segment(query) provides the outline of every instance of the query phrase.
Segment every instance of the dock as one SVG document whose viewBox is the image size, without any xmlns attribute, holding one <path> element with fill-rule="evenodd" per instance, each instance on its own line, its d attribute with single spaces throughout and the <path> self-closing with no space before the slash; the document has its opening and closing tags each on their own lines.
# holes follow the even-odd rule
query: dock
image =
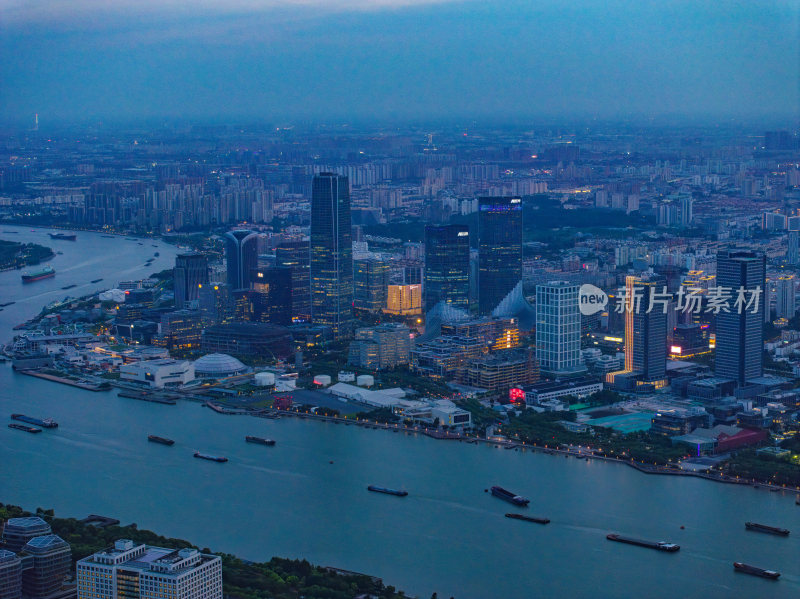
<svg viewBox="0 0 800 599">
<path fill-rule="evenodd" d="M 111 386 L 104 386 L 97 384 L 79 381 L 74 380 L 33 370 L 19 370 L 18 373 L 75 387 L 90 391 L 97 392 L 109 390 Z"/>
<path fill-rule="evenodd" d="M 144 391 L 140 392 L 134 391 L 124 391 L 118 391 L 118 397 L 127 398 L 156 403 L 167 405 L 176 405 L 176 399 L 173 397 L 157 395 L 157 394 Z"/>
</svg>

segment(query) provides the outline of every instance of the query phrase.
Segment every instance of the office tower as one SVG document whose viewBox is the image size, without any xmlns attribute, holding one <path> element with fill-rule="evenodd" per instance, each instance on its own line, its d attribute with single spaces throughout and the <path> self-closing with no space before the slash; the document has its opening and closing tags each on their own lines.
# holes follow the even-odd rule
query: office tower
<svg viewBox="0 0 800 599">
<path fill-rule="evenodd" d="M 508 197 L 481 197 L 479 201 L 479 309 L 480 315 L 489 315 L 522 279 L 522 202 L 520 198 Z"/>
<path fill-rule="evenodd" d="M 227 264 L 227 283 L 230 290 L 248 289 L 250 285 L 250 276 L 253 270 L 258 267 L 258 234 L 248 230 L 235 230 L 224 234 L 226 260 Z"/>
<path fill-rule="evenodd" d="M 766 261 L 763 253 L 739 249 L 730 249 L 719 252 L 717 256 L 717 285 L 731 289 L 733 295 L 729 312 L 721 311 L 716 317 L 716 345 L 715 368 L 717 376 L 736 380 L 741 386 L 748 380 L 762 375 L 763 329 L 765 310 L 765 283 Z M 750 305 L 741 305 L 741 310 L 735 305 L 740 288 Z"/>
<path fill-rule="evenodd" d="M 221 558 L 215 555 L 205 554 L 191 548 L 177 550 L 134 543 L 130 540 L 120 539 L 111 548 L 98 552 L 77 562 L 78 599 L 223 599 Z"/>
<path fill-rule="evenodd" d="M 377 313 L 386 307 L 387 291 L 390 273 L 388 264 L 381 260 L 374 258 L 354 260 L 353 265 L 354 295 L 354 308 L 360 312 Z"/>
<path fill-rule="evenodd" d="M 208 284 L 209 278 L 207 257 L 201 254 L 193 253 L 185 253 L 176 255 L 174 271 L 174 291 L 176 308 L 181 309 L 185 307 L 187 302 L 193 302 L 198 300 L 202 286 Z"/>
<path fill-rule="evenodd" d="M 19 553 L 27 542 L 36 537 L 51 534 L 51 528 L 49 524 L 40 517 L 31 516 L 31 517 L 12 518 L 7 521 L 3 530 L 3 534 L 4 548 L 15 553 Z"/>
<path fill-rule="evenodd" d="M 426 313 L 441 301 L 467 311 L 469 310 L 470 270 L 470 244 L 469 229 L 467 225 L 446 225 L 442 226 L 425 226 L 424 308 Z"/>
<path fill-rule="evenodd" d="M 322 173 L 315 176 L 312 181 L 311 235 L 310 246 L 310 267 L 312 302 L 312 316 L 314 324 L 329 325 L 336 339 L 352 337 L 353 331 L 353 270 L 349 187 L 348 178 L 332 173 Z"/>
<path fill-rule="evenodd" d="M 794 317 L 796 312 L 796 279 L 792 276 L 783 276 L 778 278 L 777 284 L 776 301 L 776 317 L 790 319 Z"/>
<path fill-rule="evenodd" d="M 630 275 L 626 278 L 627 298 L 639 297 L 638 304 L 634 301 L 631 310 L 625 312 L 625 370 L 636 373 L 642 382 L 651 382 L 659 386 L 666 376 L 667 338 L 667 311 L 670 307 L 653 302 L 651 310 L 651 298 L 655 300 L 665 292 L 666 280 L 661 277 L 642 278 Z"/>
<path fill-rule="evenodd" d="M 794 230 L 790 230 L 787 235 L 787 244 L 786 261 L 791 265 L 796 265 L 800 264 L 800 231 Z"/>
<path fill-rule="evenodd" d="M 51 534 L 36 537 L 27 542 L 22 551 L 23 562 L 22 583 L 23 594 L 29 597 L 46 597 L 60 589 L 71 570 L 72 562 L 71 546 L 58 536 Z"/>
<path fill-rule="evenodd" d="M 0 549 L 0 596 L 4 599 L 20 599 L 22 586 L 21 580 L 22 572 L 22 564 L 21 560 L 14 552 L 4 549 Z"/>
<path fill-rule="evenodd" d="M 581 371 L 580 335 L 579 286 L 565 281 L 553 281 L 536 287 L 536 355 L 542 371 L 552 374 L 563 374 Z"/>
<path fill-rule="evenodd" d="M 292 272 L 290 268 L 276 267 L 255 269 L 252 276 L 250 300 L 252 304 L 252 314 L 251 319 L 256 322 L 266 322 L 286 326 L 292 323 Z"/>
<path fill-rule="evenodd" d="M 290 241 L 279 244 L 276 248 L 276 267 L 290 268 L 292 275 L 292 304 L 291 313 L 293 322 L 311 322 L 311 298 L 309 264 L 309 255 L 310 249 L 308 241 Z"/>
<path fill-rule="evenodd" d="M 233 294 L 227 284 L 219 284 L 209 283 L 200 290 L 199 303 L 201 313 L 204 323 L 225 323 L 231 320 L 233 313 Z"/>
<path fill-rule="evenodd" d="M 414 315 L 421 314 L 422 310 L 422 291 L 420 285 L 390 285 L 387 290 L 388 292 L 385 312 L 390 314 L 399 315 Z"/>
</svg>

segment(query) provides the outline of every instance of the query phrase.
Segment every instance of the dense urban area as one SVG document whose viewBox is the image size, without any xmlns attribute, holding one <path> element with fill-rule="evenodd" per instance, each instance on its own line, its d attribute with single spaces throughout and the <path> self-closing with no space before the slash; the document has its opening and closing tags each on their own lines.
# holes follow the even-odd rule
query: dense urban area
<svg viewBox="0 0 800 599">
<path fill-rule="evenodd" d="M 594 123 L 497 128 L 462 127 L 373 129 L 350 126 L 208 126 L 34 130 L 7 136 L 0 147 L 0 269 L 17 269 L 28 286 L 60 275 L 47 261 L 90 235 L 109 237 L 121 253 L 134 253 L 153 263 L 155 239 L 178 247 L 174 267 L 137 280 L 103 280 L 100 293 L 64 296 L 17 325 L 3 350 L 16 375 L 164 405 L 195 401 L 222 416 L 318 420 L 371 428 L 419 433 L 443 443 L 471 443 L 625 464 L 647 474 L 691 477 L 800 495 L 800 321 L 797 298 L 800 263 L 800 144 L 792 131 L 738 126 L 690 127 Z M 289 560 L 252 563 L 102 518 L 80 522 L 0 505 L 0 520 L 7 520 L 0 552 L 0 597 L 20 597 L 113 597 L 109 576 L 134 571 L 135 584 L 160 596 L 195 597 L 179 589 L 191 576 L 216 590 L 207 597 L 404 597 L 373 577 Z M 12 422 L 28 433 L 58 425 L 39 414 Z M 26 242 L 19 226 L 49 231 L 52 248 Z M 226 462 L 225 456 L 194 454 L 202 458 Z"/>
</svg>

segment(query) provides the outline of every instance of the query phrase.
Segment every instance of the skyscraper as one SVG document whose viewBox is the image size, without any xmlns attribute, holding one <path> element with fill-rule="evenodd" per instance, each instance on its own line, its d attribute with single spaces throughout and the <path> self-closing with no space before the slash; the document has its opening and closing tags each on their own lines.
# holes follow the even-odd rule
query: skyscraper
<svg viewBox="0 0 800 599">
<path fill-rule="evenodd" d="M 354 308 L 363 312 L 378 313 L 386 307 L 387 291 L 389 280 L 389 265 L 385 262 L 376 258 L 354 259 Z"/>
<path fill-rule="evenodd" d="M 258 268 L 253 271 L 252 278 L 250 299 L 252 307 L 252 320 L 258 322 L 265 322 L 285 326 L 291 324 L 292 318 L 292 269 L 281 267 L 271 267 L 269 268 Z"/>
<path fill-rule="evenodd" d="M 581 371 L 579 286 L 565 281 L 552 281 L 536 287 L 536 355 L 542 371 L 552 374 L 567 374 Z"/>
<path fill-rule="evenodd" d="M 441 301 L 464 310 L 469 311 L 470 265 L 470 244 L 469 229 L 467 225 L 446 225 L 442 226 L 425 226 L 424 308 L 426 313 Z"/>
<path fill-rule="evenodd" d="M 481 197 L 479 201 L 479 309 L 480 315 L 489 315 L 522 279 L 522 199 L 517 197 Z"/>
<path fill-rule="evenodd" d="M 309 264 L 309 253 L 310 249 L 308 241 L 289 241 L 279 244 L 276 248 L 276 266 L 290 269 L 292 281 L 292 305 L 291 314 L 293 322 L 311 322 L 311 298 Z"/>
<path fill-rule="evenodd" d="M 330 326 L 335 338 L 350 338 L 353 333 L 353 267 L 349 185 L 347 177 L 331 173 L 320 173 L 312 179 L 312 193 L 310 259 L 310 267 L 312 302 L 312 318 L 315 323 Z"/>
<path fill-rule="evenodd" d="M 717 253 L 717 284 L 721 287 L 730 288 L 733 297 L 729 311 L 720 311 L 716 318 L 716 347 L 715 368 L 717 376 L 734 379 L 741 385 L 749 379 L 761 376 L 763 372 L 762 356 L 763 348 L 763 328 L 765 309 L 765 283 L 766 261 L 763 253 L 739 249 L 730 249 Z M 748 302 L 752 299 L 751 305 L 734 306 L 740 288 L 745 292 Z"/>
<path fill-rule="evenodd" d="M 246 289 L 250 287 L 250 277 L 252 272 L 258 265 L 258 234 L 248 230 L 236 230 L 226 233 L 224 237 L 227 266 L 227 283 L 230 290 Z"/>
<path fill-rule="evenodd" d="M 657 385 L 666 378 L 667 336 L 667 313 L 662 305 L 656 304 L 651 306 L 651 297 L 664 291 L 666 283 L 665 278 L 657 277 L 642 278 L 629 275 L 626 280 L 628 298 L 634 298 L 634 289 L 637 290 L 640 298 L 638 307 L 634 302 L 633 309 L 625 312 L 625 370 L 636 373 L 639 380 Z"/>
<path fill-rule="evenodd" d="M 777 282 L 776 305 L 776 317 L 790 319 L 796 315 L 796 280 L 793 275 L 779 277 Z"/>
<path fill-rule="evenodd" d="M 174 271 L 174 291 L 176 308 L 181 309 L 185 307 L 186 303 L 198 300 L 202 286 L 209 283 L 208 262 L 206 256 L 196 253 L 185 253 L 176 255 Z"/>
</svg>

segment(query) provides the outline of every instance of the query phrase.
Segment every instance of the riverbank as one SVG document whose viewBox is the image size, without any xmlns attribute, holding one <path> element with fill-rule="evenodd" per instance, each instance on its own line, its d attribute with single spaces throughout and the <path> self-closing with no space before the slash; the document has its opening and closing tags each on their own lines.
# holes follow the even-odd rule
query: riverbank
<svg viewBox="0 0 800 599">
<path fill-rule="evenodd" d="M 14 270 L 23 268 L 27 266 L 33 266 L 45 261 L 50 260 L 56 256 L 52 248 L 32 243 L 24 243 L 16 242 L 0 239 L 0 272 Z"/>
<path fill-rule="evenodd" d="M 42 379 L 94 392 L 106 391 L 111 389 L 111 385 L 96 384 L 79 381 L 64 377 L 32 370 L 18 370 L 17 372 L 24 375 Z"/>
<path fill-rule="evenodd" d="M 294 598 L 323 596 L 332 599 L 350 599 L 357 595 L 361 595 L 386 599 L 399 599 L 407 596 L 384 584 L 381 578 L 331 567 L 315 566 L 304 560 L 273 558 L 269 562 L 255 563 L 224 553 L 217 553 L 222 559 L 223 589 L 225 596 L 234 599 L 271 599 L 275 597 Z M 109 523 L 120 521 L 112 518 L 103 518 L 99 525 L 71 518 L 56 518 L 53 511 L 39 509 L 33 514 L 17 506 L 0 504 L 0 522 L 9 518 L 39 516 L 49 523 L 54 533 L 68 542 L 72 549 L 73 566 L 78 560 L 110 546 L 115 540 L 123 538 L 146 544 L 178 549 L 192 547 L 206 553 L 213 552 L 207 548 L 200 548 L 185 540 L 164 537 L 148 530 L 140 530 L 136 524 L 121 526 Z"/>
</svg>

